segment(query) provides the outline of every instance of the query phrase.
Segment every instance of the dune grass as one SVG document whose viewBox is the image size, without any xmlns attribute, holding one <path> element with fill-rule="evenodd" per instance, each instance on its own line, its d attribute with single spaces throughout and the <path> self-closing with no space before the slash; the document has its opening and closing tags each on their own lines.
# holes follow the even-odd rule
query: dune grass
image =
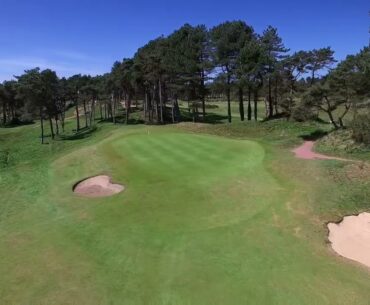
<svg viewBox="0 0 370 305">
<path fill-rule="evenodd" d="M 230 126 L 193 125 L 189 124 L 161 127 L 100 125 L 95 133 L 81 139 L 59 141 L 43 146 L 36 142 L 38 128 L 28 126 L 0 132 L 2 148 L 10 152 L 8 162 L 0 171 L 0 303 L 7 304 L 288 304 L 370 304 L 370 272 L 363 267 L 335 256 L 326 242 L 325 222 L 350 212 L 369 208 L 364 191 L 366 185 L 356 181 L 357 188 L 352 188 L 351 181 L 337 179 L 345 176 L 346 165 L 336 161 L 304 161 L 295 159 L 289 151 L 290 146 L 300 141 L 297 135 L 314 131 L 317 126 L 308 126 L 302 130 L 288 123 L 284 129 L 275 128 L 273 124 L 267 129 L 235 123 Z M 109 198 L 89 199 L 76 196 L 72 191 L 73 184 L 80 179 L 102 173 L 108 174 L 127 187 L 123 193 Z"/>
</svg>

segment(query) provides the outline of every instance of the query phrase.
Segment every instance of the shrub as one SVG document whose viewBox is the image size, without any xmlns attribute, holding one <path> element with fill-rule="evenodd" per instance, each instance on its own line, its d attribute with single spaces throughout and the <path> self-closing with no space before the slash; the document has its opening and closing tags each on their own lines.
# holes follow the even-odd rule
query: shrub
<svg viewBox="0 0 370 305">
<path fill-rule="evenodd" d="M 302 103 L 297 106 L 293 108 L 291 116 L 292 119 L 298 122 L 303 122 L 317 119 L 317 112 L 316 112 L 310 107 L 308 107 Z"/>
<path fill-rule="evenodd" d="M 359 143 L 363 143 L 367 145 L 370 145 L 370 113 L 366 113 L 368 114 L 357 114 L 351 123 L 350 126 L 353 132 L 353 137 L 355 141 Z"/>
</svg>

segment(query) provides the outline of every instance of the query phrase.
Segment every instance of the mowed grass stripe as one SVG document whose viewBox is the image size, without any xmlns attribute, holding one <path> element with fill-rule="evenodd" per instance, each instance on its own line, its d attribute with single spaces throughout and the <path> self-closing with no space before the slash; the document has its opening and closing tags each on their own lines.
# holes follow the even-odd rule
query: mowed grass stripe
<svg viewBox="0 0 370 305">
<path fill-rule="evenodd" d="M 205 154 L 206 160 L 210 159 L 214 159 L 215 163 L 219 164 L 219 162 L 232 163 L 234 159 L 238 161 L 243 160 L 243 162 L 238 164 L 239 165 L 249 163 L 247 167 L 250 168 L 258 164 L 263 160 L 265 153 L 262 147 L 255 142 L 247 141 L 234 140 L 213 136 L 193 135 L 190 137 L 188 136 L 181 139 L 181 145 L 189 146 L 190 149 L 195 149 Z M 177 143 L 172 142 L 173 146 Z"/>
<path fill-rule="evenodd" d="M 161 135 L 147 139 L 143 143 L 142 139 L 127 139 L 127 145 L 136 159 L 145 163 L 150 162 L 155 162 L 162 163 L 157 167 L 165 166 L 177 169 L 192 167 L 195 171 L 197 168 L 208 167 L 211 163 L 222 161 L 226 162 L 231 158 L 221 158 L 216 160 L 212 160 L 207 153 L 213 151 L 213 153 L 226 156 L 227 151 L 223 149 L 220 153 L 220 147 L 212 143 L 206 146 L 207 150 L 201 147 L 197 148 L 197 143 L 192 144 L 191 141 L 182 141 L 192 136 L 180 137 L 176 134 L 171 134 L 167 136 Z M 217 163 L 218 166 L 222 166 L 222 162 L 221 164 Z"/>
<path fill-rule="evenodd" d="M 151 136 L 150 138 L 143 139 L 143 137 L 134 139 L 128 138 L 127 142 L 134 156 L 138 156 L 138 160 L 144 160 L 148 162 L 153 162 L 157 163 L 158 167 L 167 166 L 173 166 L 179 163 L 184 162 L 191 161 L 186 153 L 182 153 L 175 147 L 171 149 L 167 146 L 165 139 L 161 139 L 160 137 Z M 153 164 L 154 167 L 157 164 Z"/>
<path fill-rule="evenodd" d="M 161 144 L 162 145 L 176 148 L 175 151 L 179 150 L 188 155 L 192 156 L 192 164 L 200 166 L 204 165 L 208 166 L 212 164 L 215 165 L 212 168 L 222 167 L 223 165 L 231 167 L 236 166 L 240 167 L 248 163 L 246 167 L 251 167 L 256 164 L 258 164 L 263 159 L 264 153 L 263 149 L 258 144 L 247 141 L 240 141 L 232 140 L 211 136 L 204 136 L 184 134 L 177 134 L 173 136 L 165 138 L 165 143 Z"/>
</svg>

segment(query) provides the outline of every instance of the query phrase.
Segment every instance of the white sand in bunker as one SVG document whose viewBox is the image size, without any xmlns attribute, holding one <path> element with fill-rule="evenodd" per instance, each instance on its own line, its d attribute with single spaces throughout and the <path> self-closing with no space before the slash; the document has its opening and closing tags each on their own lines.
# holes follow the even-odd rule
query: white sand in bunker
<svg viewBox="0 0 370 305">
<path fill-rule="evenodd" d="M 329 239 L 335 252 L 344 257 L 361 263 L 369 267 L 370 267 L 370 213 L 363 213 L 357 216 L 349 216 L 344 218 L 342 222 L 338 224 L 332 223 L 328 224 L 329 234 Z"/>
<path fill-rule="evenodd" d="M 98 176 L 92 177 L 82 181 L 75 186 L 73 190 L 76 193 L 88 197 L 102 197 L 111 196 L 118 193 L 122 192 L 124 190 L 124 186 L 119 184 L 115 184 L 111 182 L 111 177 L 104 175 L 100 175 Z"/>
</svg>

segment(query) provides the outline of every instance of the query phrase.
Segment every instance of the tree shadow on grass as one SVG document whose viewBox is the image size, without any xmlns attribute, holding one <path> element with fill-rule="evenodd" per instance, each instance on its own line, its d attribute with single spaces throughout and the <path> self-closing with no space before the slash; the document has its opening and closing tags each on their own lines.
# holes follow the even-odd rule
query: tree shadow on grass
<svg viewBox="0 0 370 305">
<path fill-rule="evenodd" d="M 329 132 L 321 129 L 318 129 L 308 134 L 305 134 L 299 135 L 300 138 L 306 141 L 315 141 L 329 134 Z"/>
<path fill-rule="evenodd" d="M 195 123 L 199 123 L 216 124 L 222 124 L 228 118 L 227 115 L 222 115 L 214 113 L 206 113 L 206 115 L 204 119 L 201 113 L 199 113 L 196 117 Z M 184 122 L 192 122 L 194 121 L 193 114 L 190 112 L 186 111 L 182 111 L 181 114 L 181 121 Z"/>
<path fill-rule="evenodd" d="M 107 118 L 99 119 L 101 118 L 96 118 L 95 121 L 96 122 L 100 123 L 98 124 L 107 123 L 111 123 L 113 122 L 112 118 Z"/>
<path fill-rule="evenodd" d="M 204 123 L 213 124 L 222 124 L 228 117 L 226 115 L 222 115 L 213 113 L 209 113 L 208 115 L 207 113 L 204 122 Z"/>
<path fill-rule="evenodd" d="M 90 137 L 97 129 L 97 127 L 95 126 L 91 128 L 85 128 L 81 129 L 75 133 L 70 135 L 60 135 L 60 139 L 64 141 L 71 141 L 84 139 Z"/>
<path fill-rule="evenodd" d="M 136 119 L 132 118 L 134 119 L 129 119 L 128 124 L 131 125 L 137 125 L 144 124 L 145 122 L 144 120 L 140 119 Z"/>
<path fill-rule="evenodd" d="M 139 118 L 131 117 L 133 118 L 129 118 L 128 125 L 135 125 L 144 124 L 145 122 L 143 119 Z M 121 115 L 117 116 L 116 116 L 115 120 L 116 124 L 125 125 L 126 125 L 126 117 Z M 100 124 L 108 123 L 112 124 L 113 123 L 113 119 L 112 118 L 106 119 L 97 119 L 97 122 Z"/>
<path fill-rule="evenodd" d="M 0 127 L 3 128 L 14 128 L 22 126 L 32 125 L 36 123 L 33 121 L 23 121 L 16 119 L 13 120 L 5 124 L 0 124 Z"/>
<path fill-rule="evenodd" d="M 276 120 L 286 119 L 290 116 L 287 113 L 283 112 L 280 113 L 272 115 L 274 116 L 264 118 L 262 121 L 263 122 L 271 121 Z"/>
</svg>

